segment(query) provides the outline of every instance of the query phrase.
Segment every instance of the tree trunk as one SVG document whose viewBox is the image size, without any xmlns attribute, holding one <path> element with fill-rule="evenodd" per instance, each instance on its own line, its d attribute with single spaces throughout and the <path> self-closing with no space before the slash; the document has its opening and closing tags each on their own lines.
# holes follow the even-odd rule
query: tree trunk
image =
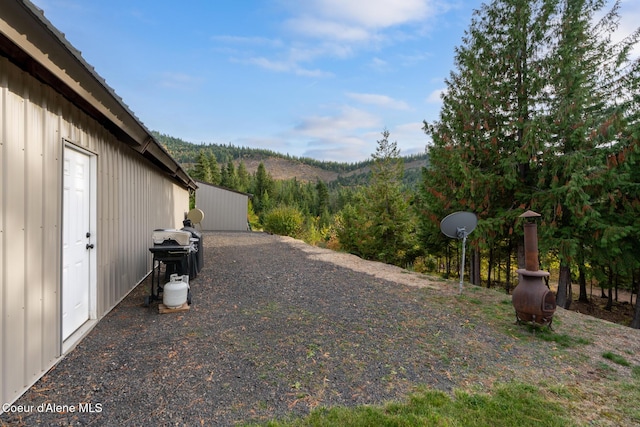
<svg viewBox="0 0 640 427">
<path fill-rule="evenodd" d="M 579 296 L 579 301 L 582 302 L 589 302 L 587 294 L 586 275 L 584 265 L 581 264 L 579 267 L 579 283 L 580 287 Z"/>
<path fill-rule="evenodd" d="M 638 292 L 636 295 L 636 301 L 634 313 L 634 316 L 630 325 L 631 327 L 636 329 L 640 329 L 640 305 L 639 301 L 640 293 L 640 285 L 638 288 Z"/>
<path fill-rule="evenodd" d="M 608 294 L 608 299 L 607 303 L 605 307 L 605 310 L 611 311 L 612 309 L 613 297 L 612 299 L 613 291 L 613 273 L 610 269 L 609 274 L 609 278 L 608 283 L 609 281 Z"/>
<path fill-rule="evenodd" d="M 469 269 L 469 282 L 473 285 L 480 286 L 480 249 L 476 247 L 471 251 L 471 257 Z"/>
<path fill-rule="evenodd" d="M 556 301 L 557 305 L 566 309 L 569 309 L 571 302 L 571 276 L 569 266 L 561 264 L 559 272 L 558 289 L 556 297 Z"/>
<path fill-rule="evenodd" d="M 517 261 L 518 269 L 525 269 L 525 258 L 524 243 L 523 241 L 518 243 L 517 250 Z"/>
<path fill-rule="evenodd" d="M 511 286 L 511 250 L 512 246 L 510 244 L 507 252 L 506 267 L 505 290 L 507 295 L 510 294 Z"/>
<path fill-rule="evenodd" d="M 494 253 L 493 246 L 489 251 L 488 265 L 487 272 L 487 288 L 491 288 L 491 276 L 494 259 Z"/>
</svg>

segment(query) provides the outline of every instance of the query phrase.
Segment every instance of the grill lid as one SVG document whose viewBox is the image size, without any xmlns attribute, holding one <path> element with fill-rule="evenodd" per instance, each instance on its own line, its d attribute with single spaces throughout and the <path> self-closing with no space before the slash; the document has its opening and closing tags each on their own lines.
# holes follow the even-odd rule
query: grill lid
<svg viewBox="0 0 640 427">
<path fill-rule="evenodd" d="M 161 244 L 168 240 L 173 240 L 180 245 L 185 246 L 191 245 L 190 244 L 191 233 L 186 231 L 174 230 L 155 230 L 152 235 L 152 239 L 154 244 Z"/>
</svg>

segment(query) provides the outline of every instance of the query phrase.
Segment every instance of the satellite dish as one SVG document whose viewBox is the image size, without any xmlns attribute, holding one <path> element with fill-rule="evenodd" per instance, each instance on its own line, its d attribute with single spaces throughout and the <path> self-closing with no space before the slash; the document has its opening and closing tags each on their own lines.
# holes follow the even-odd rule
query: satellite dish
<svg viewBox="0 0 640 427">
<path fill-rule="evenodd" d="M 462 239 L 462 261 L 460 267 L 460 294 L 463 290 L 463 283 L 465 259 L 466 237 L 477 227 L 477 218 L 474 213 L 461 211 L 453 213 L 447 216 L 441 221 L 440 228 L 445 235 L 451 238 Z"/>
<path fill-rule="evenodd" d="M 441 222 L 440 226 L 442 233 L 451 238 L 462 239 L 464 234 L 468 235 L 476 228 L 477 222 L 477 218 L 474 213 L 461 211 L 453 213 L 445 217 Z"/>
</svg>

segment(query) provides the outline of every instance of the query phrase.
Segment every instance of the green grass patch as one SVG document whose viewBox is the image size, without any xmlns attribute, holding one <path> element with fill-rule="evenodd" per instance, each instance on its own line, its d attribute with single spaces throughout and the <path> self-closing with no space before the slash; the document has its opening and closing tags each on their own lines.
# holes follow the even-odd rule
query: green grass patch
<svg viewBox="0 0 640 427">
<path fill-rule="evenodd" d="M 549 327 L 531 324 L 526 324 L 527 330 L 535 337 L 544 341 L 556 343 L 559 346 L 564 348 L 575 347 L 579 345 L 586 345 L 591 344 L 591 340 L 574 335 L 562 334 L 557 333 L 550 329 Z"/>
<path fill-rule="evenodd" d="M 361 406 L 353 408 L 338 407 L 316 409 L 304 418 L 269 422 L 265 425 L 273 427 L 286 426 L 412 426 L 418 425 L 431 426 L 493 426 L 497 427 L 526 426 L 563 426 L 574 425 L 563 407 L 556 402 L 546 399 L 537 387 L 521 383 L 514 382 L 495 386 L 490 394 L 456 391 L 453 396 L 440 391 L 428 390 L 421 390 L 413 394 L 404 402 L 389 403 L 383 406 Z"/>
<path fill-rule="evenodd" d="M 603 358 L 610 360 L 615 363 L 622 366 L 630 366 L 630 364 L 623 356 L 610 352 L 606 352 L 602 354 Z"/>
</svg>

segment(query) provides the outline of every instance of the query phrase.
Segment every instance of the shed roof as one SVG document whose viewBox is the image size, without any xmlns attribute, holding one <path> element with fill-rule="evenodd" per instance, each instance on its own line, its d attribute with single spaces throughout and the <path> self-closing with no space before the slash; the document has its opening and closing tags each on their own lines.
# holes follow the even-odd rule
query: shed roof
<svg viewBox="0 0 640 427">
<path fill-rule="evenodd" d="M 195 180 L 196 183 L 200 186 L 208 186 L 224 190 L 251 198 L 253 198 L 253 194 L 249 193 L 242 192 L 237 190 L 214 184 L 199 180 Z"/>
<path fill-rule="evenodd" d="M 9 0 L 3 2 L 0 18 L 0 53 L 14 63 L 44 83 L 54 88 L 70 101 L 99 122 L 125 144 L 145 157 L 184 187 L 192 189 L 197 188 L 197 184 L 180 165 L 161 145 L 151 133 L 100 75 L 83 58 L 80 51 L 74 48 L 44 15 L 43 11 L 28 0 Z"/>
</svg>

